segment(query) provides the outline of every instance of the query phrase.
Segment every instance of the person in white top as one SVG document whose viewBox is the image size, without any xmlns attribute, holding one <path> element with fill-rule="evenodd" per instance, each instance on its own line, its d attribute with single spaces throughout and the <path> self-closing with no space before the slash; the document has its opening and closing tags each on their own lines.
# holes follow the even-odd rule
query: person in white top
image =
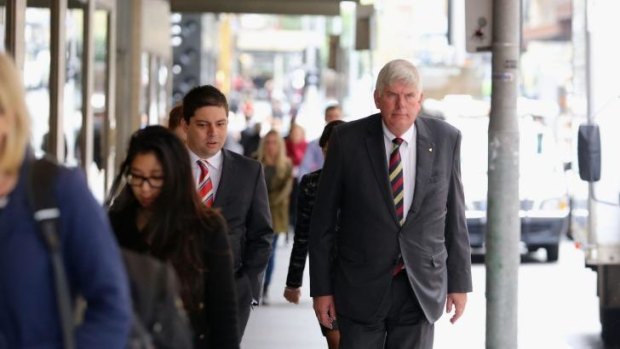
<svg viewBox="0 0 620 349">
<path fill-rule="evenodd" d="M 299 168 L 298 174 L 297 178 L 301 179 L 305 175 L 322 168 L 324 161 L 323 151 L 319 145 L 319 139 L 317 138 L 309 143 Z M 342 120 L 342 108 L 338 105 L 330 105 L 325 110 L 324 116 L 326 124 L 336 120 Z"/>
</svg>

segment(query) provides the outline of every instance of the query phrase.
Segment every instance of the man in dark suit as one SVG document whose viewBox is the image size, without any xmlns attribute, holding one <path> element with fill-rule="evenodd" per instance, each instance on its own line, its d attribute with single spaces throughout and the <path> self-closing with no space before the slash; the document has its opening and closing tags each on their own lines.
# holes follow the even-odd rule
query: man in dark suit
<svg viewBox="0 0 620 349">
<path fill-rule="evenodd" d="M 315 313 L 323 325 L 330 327 L 337 321 L 341 334 L 341 349 L 417 348 L 433 348 L 434 321 L 442 315 L 444 304 L 447 312 L 455 311 L 450 321 L 454 323 L 463 314 L 468 292 L 472 291 L 470 250 L 464 210 L 464 199 L 460 173 L 460 131 L 442 121 L 418 116 L 422 100 L 422 87 L 416 67 L 404 60 L 394 60 L 384 66 L 378 76 L 374 96 L 375 103 L 380 113 L 337 127 L 332 134 L 311 222 L 310 239 L 310 259 L 311 295 L 314 299 Z"/>
<path fill-rule="evenodd" d="M 262 167 L 259 162 L 227 150 L 223 148 L 227 136 L 228 114 L 228 105 L 225 96 L 216 88 L 209 85 L 193 88 L 183 99 L 184 126 L 187 134 L 187 143 L 199 192 L 205 204 L 219 209 L 227 221 L 231 248 L 233 253 L 238 298 L 240 331 L 242 337 L 249 317 L 251 306 L 258 304 L 264 272 L 270 255 L 273 232 L 265 180 Z M 206 266 L 212 268 L 218 266 Z"/>
</svg>

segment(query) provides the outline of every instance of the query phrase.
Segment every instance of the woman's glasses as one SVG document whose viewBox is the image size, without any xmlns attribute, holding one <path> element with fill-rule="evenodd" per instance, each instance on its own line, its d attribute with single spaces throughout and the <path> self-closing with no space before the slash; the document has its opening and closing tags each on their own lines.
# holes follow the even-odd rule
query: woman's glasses
<svg viewBox="0 0 620 349">
<path fill-rule="evenodd" d="M 164 183 L 164 177 L 146 177 L 131 173 L 126 174 L 126 180 L 129 185 L 135 187 L 141 187 L 146 180 L 150 187 L 158 189 L 162 187 Z"/>
</svg>

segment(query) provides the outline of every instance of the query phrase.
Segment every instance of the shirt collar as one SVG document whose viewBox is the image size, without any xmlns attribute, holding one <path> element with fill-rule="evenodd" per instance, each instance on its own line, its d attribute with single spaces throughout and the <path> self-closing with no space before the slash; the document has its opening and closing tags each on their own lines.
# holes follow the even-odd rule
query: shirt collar
<svg viewBox="0 0 620 349">
<path fill-rule="evenodd" d="M 415 136 L 416 128 L 415 123 L 410 126 L 410 127 L 401 137 L 406 144 L 406 145 L 410 145 L 411 143 L 415 141 Z M 382 120 L 382 125 L 384 137 L 391 143 L 394 138 L 396 138 L 396 137 L 387 127 L 383 121 Z"/>
<path fill-rule="evenodd" d="M 192 151 L 188 148 L 188 150 L 192 164 L 195 164 L 197 160 L 206 160 L 210 166 L 214 167 L 216 169 L 220 169 L 223 162 L 223 155 L 222 150 L 219 150 L 216 154 L 211 157 L 207 159 L 203 159 L 199 157 Z"/>
</svg>

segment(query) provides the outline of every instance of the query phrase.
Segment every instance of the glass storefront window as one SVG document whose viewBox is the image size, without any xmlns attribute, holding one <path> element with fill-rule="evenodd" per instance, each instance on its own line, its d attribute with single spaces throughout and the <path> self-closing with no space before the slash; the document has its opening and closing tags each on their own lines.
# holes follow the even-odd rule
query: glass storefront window
<svg viewBox="0 0 620 349">
<path fill-rule="evenodd" d="M 98 200 L 103 201 L 107 191 L 106 184 L 106 176 L 111 177 L 115 159 L 114 140 L 115 120 L 111 119 L 108 110 L 108 78 L 109 68 L 107 63 L 109 34 L 108 26 L 109 20 L 109 13 L 104 10 L 96 10 L 94 17 L 94 76 L 93 93 L 90 101 L 93 112 L 93 152 L 92 157 L 93 163 L 88 167 L 91 178 L 90 183 L 91 189 Z M 106 163 L 111 164 L 111 168 L 107 169 L 110 173 L 106 172 Z M 111 182 L 111 178 L 107 178 L 107 182 Z"/>
<path fill-rule="evenodd" d="M 164 60 L 162 59 L 158 68 L 158 92 L 159 110 L 160 124 L 164 124 L 167 119 L 168 110 L 167 98 L 168 100 L 168 92 L 169 80 L 168 66 Z"/>
<path fill-rule="evenodd" d="M 67 145 L 65 160 L 66 165 L 77 166 L 80 162 L 81 145 L 80 142 L 83 135 L 81 131 L 82 127 L 83 85 L 83 74 L 82 63 L 84 47 L 84 40 L 83 36 L 84 28 L 84 9 L 80 8 L 81 3 L 74 1 L 69 1 L 70 8 L 66 14 L 66 79 L 64 97 L 63 134 L 64 133 Z"/>
<path fill-rule="evenodd" d="M 156 74 L 160 59 L 152 54 L 149 61 L 149 100 L 148 105 L 149 125 L 155 125 L 159 124 L 158 105 L 158 78 Z"/>
<path fill-rule="evenodd" d="M 141 56 L 141 92 L 140 97 L 141 101 L 140 122 L 141 128 L 145 127 L 149 124 L 150 98 L 151 100 L 150 92 L 151 94 L 150 85 L 151 87 L 150 78 L 150 55 L 144 51 Z"/>
<path fill-rule="evenodd" d="M 5 50 L 6 25 L 6 6 L 4 1 L 0 0 L 0 52 L 4 52 Z"/>
<path fill-rule="evenodd" d="M 144 52 L 142 55 L 142 69 L 141 73 L 142 79 L 142 84 L 141 105 L 143 109 L 141 121 L 141 128 L 148 125 L 165 124 L 167 116 L 168 100 L 167 102 L 169 80 L 168 65 L 164 59 L 156 55 Z"/>
<path fill-rule="evenodd" d="M 49 83 L 50 71 L 50 52 L 51 14 L 49 1 L 28 1 L 25 16 L 25 47 L 24 72 L 23 77 L 26 90 L 26 100 L 32 120 L 32 146 L 37 156 L 41 156 L 46 151 L 49 127 L 50 103 Z M 37 3 L 35 8 L 32 3 Z"/>
</svg>

